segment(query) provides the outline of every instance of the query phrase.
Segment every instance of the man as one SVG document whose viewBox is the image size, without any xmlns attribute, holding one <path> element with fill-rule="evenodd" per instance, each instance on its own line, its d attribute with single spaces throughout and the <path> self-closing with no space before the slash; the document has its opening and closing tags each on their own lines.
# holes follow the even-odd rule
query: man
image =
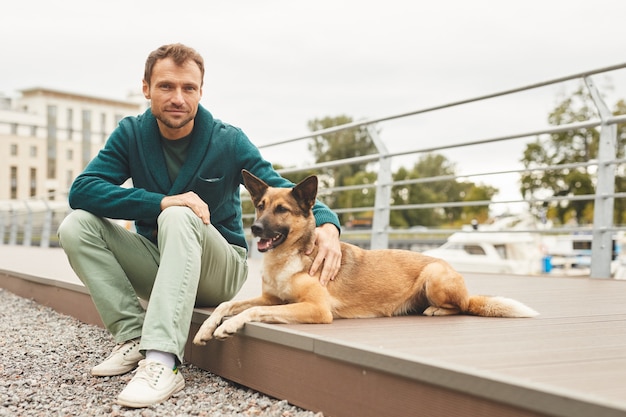
<svg viewBox="0 0 626 417">
<path fill-rule="evenodd" d="M 233 297 L 247 278 L 247 247 L 242 226 L 239 190 L 242 181 L 241 170 L 245 168 L 273 186 L 290 187 L 292 183 L 279 176 L 241 130 L 217 120 L 199 104 L 202 94 L 204 71 L 203 58 L 194 50 L 181 44 L 163 45 L 150 54 L 146 62 L 142 93 L 151 101 L 151 107 L 142 115 L 123 119 L 100 152 L 74 181 L 69 194 L 70 206 L 74 209 L 58 228 L 59 239 L 73 269 L 89 290 L 102 320 L 118 344 L 109 357 L 90 371 L 95 376 L 121 375 L 138 367 L 136 374 L 119 396 L 117 402 L 129 407 L 145 407 L 165 400 L 184 387 L 184 380 L 177 367 L 182 361 L 194 306 L 214 306 Z M 312 274 L 322 267 L 321 285 L 334 278 L 340 266 L 339 227 L 337 216 L 318 201 L 314 210 L 319 251 L 311 270 Z M 138 233 L 127 230 L 105 218 L 134 220 Z M 149 300 L 147 308 L 143 309 L 137 298 Z M 130 178 L 133 185 L 129 188 L 121 186 Z"/>
</svg>

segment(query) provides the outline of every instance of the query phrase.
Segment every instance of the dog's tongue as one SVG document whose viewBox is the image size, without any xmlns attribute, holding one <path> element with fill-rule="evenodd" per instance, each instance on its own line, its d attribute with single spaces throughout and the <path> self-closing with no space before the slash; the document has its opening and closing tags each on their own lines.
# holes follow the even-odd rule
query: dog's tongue
<svg viewBox="0 0 626 417">
<path fill-rule="evenodd" d="M 259 239 L 257 243 L 257 247 L 260 252 L 263 252 L 268 250 L 271 246 L 271 239 Z"/>
</svg>

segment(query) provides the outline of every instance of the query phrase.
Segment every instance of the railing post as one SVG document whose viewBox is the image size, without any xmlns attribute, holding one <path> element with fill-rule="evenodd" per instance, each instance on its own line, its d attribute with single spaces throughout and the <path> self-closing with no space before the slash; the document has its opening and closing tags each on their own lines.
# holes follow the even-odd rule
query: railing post
<svg viewBox="0 0 626 417">
<path fill-rule="evenodd" d="M 611 274 L 610 268 L 611 264 L 613 249 L 612 231 L 614 204 L 615 170 L 612 164 L 616 157 L 617 130 L 614 124 L 609 125 L 607 121 L 612 115 L 599 93 L 591 77 L 587 76 L 585 82 L 600 116 L 601 126 L 598 154 L 597 183 L 594 204 L 593 233 L 592 241 L 591 270 L 590 274 L 592 278 L 610 278 Z"/>
<path fill-rule="evenodd" d="M 379 163 L 379 169 L 377 177 L 375 198 L 374 213 L 372 223 L 372 231 L 370 243 L 371 249 L 384 249 L 388 248 L 388 231 L 390 215 L 391 185 L 392 181 L 391 160 L 388 156 L 389 152 L 376 131 L 375 125 L 371 124 L 367 126 L 367 132 L 377 148 L 380 156 Z"/>
<path fill-rule="evenodd" d="M 45 212 L 41 235 L 40 246 L 45 248 L 49 247 L 52 224 L 53 218 L 53 211 L 48 203 L 44 197 L 43 202 L 45 206 Z"/>
<path fill-rule="evenodd" d="M 21 243 L 25 246 L 31 246 L 32 242 L 32 235 L 34 219 L 33 218 L 33 214 L 32 210 L 27 201 L 23 201 L 27 211 L 24 226 L 23 242 Z"/>
<path fill-rule="evenodd" d="M 13 208 L 13 206 L 11 206 L 9 211 L 10 227 L 9 242 L 7 242 L 11 245 L 15 245 L 17 243 L 18 221 L 18 214 Z"/>
<path fill-rule="evenodd" d="M 4 242 L 6 231 L 6 227 L 8 223 L 7 218 L 8 220 L 8 213 L 1 209 L 0 214 L 0 245 L 4 244 Z"/>
</svg>

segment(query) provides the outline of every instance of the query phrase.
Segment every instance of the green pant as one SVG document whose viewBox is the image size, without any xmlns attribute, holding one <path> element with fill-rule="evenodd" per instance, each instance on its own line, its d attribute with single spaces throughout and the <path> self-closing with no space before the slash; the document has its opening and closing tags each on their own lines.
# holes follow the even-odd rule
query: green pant
<svg viewBox="0 0 626 417">
<path fill-rule="evenodd" d="M 60 242 L 74 271 L 86 286 L 105 325 L 118 343 L 141 336 L 141 350 L 157 350 L 174 353 L 182 363 L 194 306 L 214 306 L 235 296 L 247 278 L 246 249 L 228 243 L 212 225 L 206 225 L 187 207 L 171 207 L 164 210 L 158 218 L 158 247 L 142 236 L 119 225 L 82 210 L 75 210 L 68 215 L 59 227 L 58 233 Z M 148 300 L 148 307 L 144 310 L 137 297 Z"/>
</svg>

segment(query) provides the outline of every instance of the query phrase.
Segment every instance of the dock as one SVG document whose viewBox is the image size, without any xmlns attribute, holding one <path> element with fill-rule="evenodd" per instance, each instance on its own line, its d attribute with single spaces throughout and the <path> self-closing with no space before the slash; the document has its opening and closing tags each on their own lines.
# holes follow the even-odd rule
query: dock
<svg viewBox="0 0 626 417">
<path fill-rule="evenodd" d="M 309 410 L 323 413 L 325 417 L 464 416 L 538 416 L 581 417 L 626 416 L 626 280 L 568 277 L 465 274 L 470 293 L 498 295 L 518 299 L 541 313 L 538 317 L 526 319 L 483 318 L 463 315 L 439 317 L 409 316 L 388 318 L 337 320 L 331 324 L 283 325 L 256 323 L 247 324 L 242 332 L 226 341 L 212 341 L 204 348 L 187 344 L 185 361 L 235 382 Z M 0 245 L 0 287 L 88 323 L 102 325 L 87 291 L 72 271 L 61 249 Z M 261 292 L 260 258 L 251 258 L 249 279 L 236 298 L 241 299 L 256 296 Z M 210 315 L 211 309 L 195 309 L 189 341 L 200 325 Z"/>
</svg>

